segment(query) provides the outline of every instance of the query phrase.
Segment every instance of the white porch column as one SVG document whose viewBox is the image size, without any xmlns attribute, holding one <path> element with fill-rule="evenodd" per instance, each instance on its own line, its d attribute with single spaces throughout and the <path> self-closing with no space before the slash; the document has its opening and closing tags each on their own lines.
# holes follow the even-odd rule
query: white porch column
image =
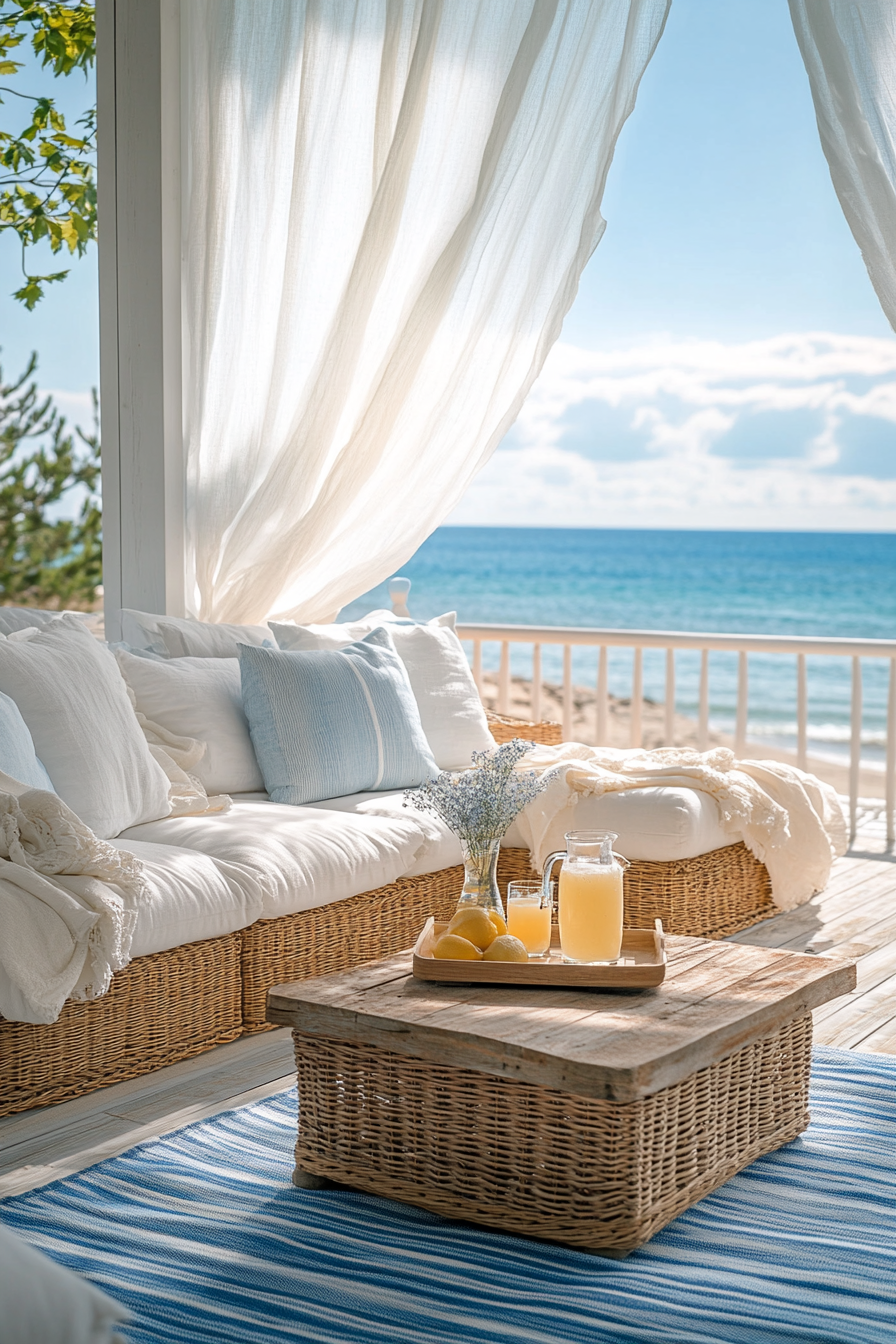
<svg viewBox="0 0 896 1344">
<path fill-rule="evenodd" d="M 101 423 L 102 435 L 104 580 L 107 628 L 114 639 L 119 633 L 118 611 L 122 606 L 180 615 L 184 610 L 184 486 L 181 391 L 180 76 L 180 0 L 97 0 L 97 55 Z"/>
</svg>

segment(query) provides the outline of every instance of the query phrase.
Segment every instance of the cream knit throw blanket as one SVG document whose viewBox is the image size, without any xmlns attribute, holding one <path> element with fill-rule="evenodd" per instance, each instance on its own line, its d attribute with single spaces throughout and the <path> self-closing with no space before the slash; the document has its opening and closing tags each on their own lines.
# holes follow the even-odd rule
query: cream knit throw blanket
<svg viewBox="0 0 896 1344">
<path fill-rule="evenodd" d="M 771 761 L 737 760 L 729 749 L 720 748 L 704 753 L 686 749 L 618 750 L 566 743 L 556 747 L 538 746 L 523 759 L 518 768 L 549 776 L 547 787 L 519 818 L 519 825 L 538 869 L 551 849 L 563 847 L 562 834 L 576 827 L 576 804 L 580 796 L 659 786 L 692 788 L 709 794 L 718 802 L 722 826 L 734 843 L 742 839 L 751 853 L 769 869 L 774 903 L 782 910 L 794 908 L 825 887 L 833 858 L 845 852 L 848 842 L 847 826 L 836 791 L 815 777 L 788 765 Z"/>
<path fill-rule="evenodd" d="M 138 902 L 147 895 L 142 863 L 137 858 L 97 838 L 56 794 L 29 788 L 0 771 L 0 1014 L 9 1020 L 37 1023 L 55 1022 L 67 998 L 88 999 L 104 994 L 115 971 L 128 964 Z"/>
</svg>

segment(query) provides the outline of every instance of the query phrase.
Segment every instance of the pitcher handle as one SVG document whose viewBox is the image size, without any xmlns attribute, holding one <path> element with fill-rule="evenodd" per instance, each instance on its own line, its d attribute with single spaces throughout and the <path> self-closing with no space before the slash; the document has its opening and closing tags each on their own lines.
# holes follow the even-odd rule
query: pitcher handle
<svg viewBox="0 0 896 1344">
<path fill-rule="evenodd" d="M 621 855 L 611 850 L 614 859 L 618 862 L 625 871 L 631 867 L 631 862 Z"/>
<path fill-rule="evenodd" d="M 543 866 L 543 882 L 544 902 L 549 904 L 551 895 L 550 888 L 551 874 L 555 863 L 559 860 L 563 860 L 567 858 L 567 850 L 554 852 L 548 855 Z"/>
</svg>

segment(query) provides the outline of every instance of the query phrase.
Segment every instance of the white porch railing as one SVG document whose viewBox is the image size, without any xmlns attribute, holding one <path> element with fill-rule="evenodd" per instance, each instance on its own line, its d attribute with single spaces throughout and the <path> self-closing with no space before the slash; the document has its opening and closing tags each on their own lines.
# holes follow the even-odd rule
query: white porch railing
<svg viewBox="0 0 896 1344">
<path fill-rule="evenodd" d="M 819 639 L 812 637 L 761 636 L 460 623 L 456 629 L 461 641 L 472 642 L 472 669 L 481 692 L 483 681 L 482 644 L 496 641 L 500 646 L 497 705 L 498 713 L 510 713 L 511 645 L 532 646 L 532 719 L 542 717 L 542 646 L 563 647 L 562 722 L 564 739 L 572 736 L 573 708 L 572 651 L 577 646 L 597 647 L 596 698 L 597 745 L 606 744 L 609 712 L 608 649 L 619 647 L 633 649 L 631 697 L 631 746 L 641 746 L 641 710 L 643 691 L 643 649 L 665 649 L 664 744 L 674 745 L 675 701 L 675 650 L 697 650 L 701 653 L 698 722 L 698 745 L 705 750 L 709 739 L 709 652 L 720 650 L 738 653 L 735 750 L 740 755 L 746 748 L 749 698 L 748 656 L 752 653 L 796 655 L 797 761 L 806 769 L 808 733 L 807 656 L 843 657 L 851 660 L 851 705 L 849 775 L 850 831 L 855 835 L 860 775 L 863 715 L 862 658 L 888 659 L 889 673 L 886 726 L 885 801 L 888 843 L 896 837 L 896 640 Z"/>
</svg>

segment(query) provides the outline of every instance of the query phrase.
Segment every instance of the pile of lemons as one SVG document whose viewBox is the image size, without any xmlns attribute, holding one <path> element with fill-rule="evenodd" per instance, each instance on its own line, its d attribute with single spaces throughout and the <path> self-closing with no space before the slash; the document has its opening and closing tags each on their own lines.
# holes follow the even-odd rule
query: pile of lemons
<svg viewBox="0 0 896 1344">
<path fill-rule="evenodd" d="M 457 911 L 445 931 L 437 940 L 433 948 L 434 957 L 444 959 L 503 961 L 512 962 L 528 962 L 527 949 L 520 939 L 508 934 L 506 923 L 497 911 L 488 912 L 482 907 L 468 906 Z"/>
</svg>

